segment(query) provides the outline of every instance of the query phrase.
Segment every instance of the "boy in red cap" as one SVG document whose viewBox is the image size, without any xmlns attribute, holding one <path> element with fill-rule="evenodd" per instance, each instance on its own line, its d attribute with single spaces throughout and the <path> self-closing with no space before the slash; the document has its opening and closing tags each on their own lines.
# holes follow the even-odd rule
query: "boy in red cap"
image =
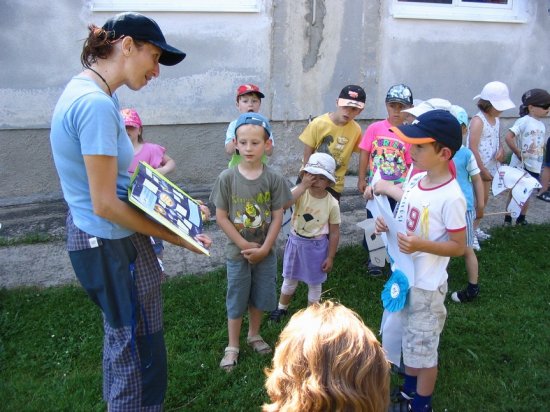
<svg viewBox="0 0 550 412">
<path fill-rule="evenodd" d="M 236 106 L 240 113 L 254 112 L 258 114 L 261 104 L 261 99 L 265 97 L 257 85 L 251 84 L 250 83 L 241 85 L 237 89 Z M 236 138 L 235 127 L 238 119 L 234 119 L 229 125 L 226 132 L 225 145 L 225 150 L 227 154 L 232 156 L 228 166 L 232 167 L 239 163 L 241 159 L 237 148 L 236 147 Z M 273 150 L 274 142 L 273 135 L 270 136 L 271 144 L 266 149 L 265 154 L 262 158 L 262 162 L 266 164 L 267 159 L 265 155 L 271 156 Z"/>
</svg>

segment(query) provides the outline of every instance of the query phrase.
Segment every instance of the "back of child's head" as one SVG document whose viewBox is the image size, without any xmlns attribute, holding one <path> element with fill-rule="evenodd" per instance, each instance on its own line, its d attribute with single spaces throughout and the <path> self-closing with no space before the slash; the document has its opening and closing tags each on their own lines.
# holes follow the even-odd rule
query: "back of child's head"
<svg viewBox="0 0 550 412">
<path fill-rule="evenodd" d="M 547 109 L 550 105 L 550 94 L 546 90 L 537 88 L 535 89 L 531 89 L 524 93 L 521 98 L 522 102 L 519 109 L 519 114 L 521 118 L 529 113 L 529 106 L 534 106 L 543 108 Z"/>
<path fill-rule="evenodd" d="M 451 105 L 450 112 L 457 120 L 460 124 L 466 126 L 467 128 L 469 123 L 468 119 L 468 115 L 465 109 L 460 106 L 456 105 Z"/>
<path fill-rule="evenodd" d="M 469 122 L 468 119 L 468 115 L 465 109 L 460 106 L 456 105 L 451 105 L 450 112 L 457 120 L 461 126 L 463 134 L 467 131 L 468 126 Z"/>
<path fill-rule="evenodd" d="M 366 94 L 363 88 L 357 85 L 347 85 L 342 89 L 340 93 L 337 101 L 337 105 L 341 107 L 353 107 L 363 109 L 365 105 L 366 99 Z"/>
<path fill-rule="evenodd" d="M 262 126 L 265 132 L 264 140 L 268 140 L 272 134 L 271 126 L 268 119 L 262 115 L 258 113 L 250 112 L 242 113 L 238 118 L 236 122 L 235 129 L 235 133 L 238 138 L 238 130 L 241 126 L 245 125 L 249 125 Z"/>
<path fill-rule="evenodd" d="M 141 128 L 142 130 L 142 122 L 136 110 L 131 108 L 120 109 L 120 111 L 126 127 L 134 127 L 140 129 L 140 132 L 138 136 L 138 141 L 143 142 Z"/>
<path fill-rule="evenodd" d="M 423 144 L 432 143 L 436 147 L 436 151 L 439 152 L 438 148 L 447 147 L 451 153 L 450 160 L 460 148 L 462 144 L 462 132 L 461 127 L 458 121 L 449 111 L 443 110 L 431 110 L 419 116 L 413 124 L 389 128 L 404 141 L 413 144 Z"/>
<path fill-rule="evenodd" d="M 267 380 L 265 385 L 272 403 L 263 405 L 263 411 L 355 411 L 386 412 L 389 401 L 389 365 L 379 342 L 356 313 L 340 304 L 328 301 L 319 304 L 315 304 L 295 314 L 281 333 L 274 355 L 272 369 L 266 369 Z"/>
<path fill-rule="evenodd" d="M 248 83 L 249 84 L 244 84 L 239 86 L 237 89 L 236 99 L 238 103 L 241 96 L 251 94 L 255 95 L 260 99 L 264 98 L 265 96 L 260 90 L 258 86 L 254 84 Z"/>
<path fill-rule="evenodd" d="M 404 106 L 409 107 L 413 106 L 413 94 L 411 90 L 407 85 L 403 84 L 397 84 L 390 87 L 386 95 L 385 102 L 388 103 L 399 103 Z"/>
<path fill-rule="evenodd" d="M 508 87 L 503 83 L 499 81 L 493 81 L 486 84 L 483 88 L 480 94 L 476 95 L 472 100 L 478 100 L 477 105 L 482 112 L 487 113 L 493 108 L 498 111 L 501 112 L 515 107 L 515 104 L 510 100 Z"/>
</svg>

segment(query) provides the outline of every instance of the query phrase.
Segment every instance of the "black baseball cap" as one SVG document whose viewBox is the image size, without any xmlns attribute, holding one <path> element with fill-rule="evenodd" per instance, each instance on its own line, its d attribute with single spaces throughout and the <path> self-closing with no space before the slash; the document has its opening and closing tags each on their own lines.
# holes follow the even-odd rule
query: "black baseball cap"
<svg viewBox="0 0 550 412">
<path fill-rule="evenodd" d="M 124 12 L 116 15 L 107 20 L 103 26 L 103 29 L 109 32 L 112 39 L 117 39 L 123 36 L 129 36 L 136 40 L 144 41 L 152 44 L 160 48 L 162 52 L 159 63 L 166 66 L 172 66 L 178 64 L 185 58 L 186 54 L 178 49 L 167 44 L 164 36 L 160 28 L 156 22 L 150 18 L 138 13 L 132 12 Z"/>
<path fill-rule="evenodd" d="M 546 90 L 542 89 L 531 89 L 524 93 L 522 97 L 522 103 L 525 105 L 531 105 L 539 107 L 544 107 L 550 105 L 550 94 Z"/>
<path fill-rule="evenodd" d="M 338 106 L 348 107 L 346 106 L 356 107 L 362 109 L 364 108 L 366 99 L 366 94 L 363 88 L 359 86 L 355 85 L 346 85 L 341 91 L 337 102 Z"/>
<path fill-rule="evenodd" d="M 412 144 L 422 144 L 436 142 L 436 141 L 449 148 L 455 151 L 459 150 L 462 144 L 462 130 L 458 121 L 449 111 L 438 109 L 429 111 L 417 117 L 415 122 L 410 125 L 404 125 L 396 127 L 391 127 L 390 130 L 399 136 L 404 142 Z"/>
</svg>

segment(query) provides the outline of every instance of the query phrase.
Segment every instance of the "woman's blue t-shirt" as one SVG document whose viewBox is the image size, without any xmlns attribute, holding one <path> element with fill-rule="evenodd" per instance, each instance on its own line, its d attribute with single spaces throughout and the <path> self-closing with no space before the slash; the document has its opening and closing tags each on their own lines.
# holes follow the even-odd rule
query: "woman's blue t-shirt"
<svg viewBox="0 0 550 412">
<path fill-rule="evenodd" d="M 75 76 L 68 84 L 57 103 L 53 113 L 50 138 L 54 162 L 58 172 L 64 197 L 68 204 L 75 224 L 81 230 L 91 235 L 108 239 L 117 239 L 132 235 L 132 231 L 96 215 L 93 210 L 88 180 L 83 155 L 103 155 L 117 157 L 116 191 L 119 198 L 125 201 L 130 180 L 127 170 L 133 158 L 133 148 L 119 112 L 119 103 L 115 94 L 112 98 L 106 94 L 89 78 L 82 76 Z"/>
</svg>

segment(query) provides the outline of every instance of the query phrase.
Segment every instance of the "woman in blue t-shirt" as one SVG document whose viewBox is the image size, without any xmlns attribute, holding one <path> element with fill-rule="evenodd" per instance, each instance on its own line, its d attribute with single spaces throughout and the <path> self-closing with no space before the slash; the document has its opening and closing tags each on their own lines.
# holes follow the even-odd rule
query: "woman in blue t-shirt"
<svg viewBox="0 0 550 412">
<path fill-rule="evenodd" d="M 159 64 L 171 66 L 182 61 L 186 54 L 167 44 L 158 25 L 148 17 L 135 13 L 122 13 L 111 18 L 101 28 L 91 24 L 81 55 L 84 70 L 68 83 L 54 110 L 51 127 L 51 142 L 53 157 L 69 212 L 67 219 L 67 247 L 76 276 L 90 297 L 103 311 L 105 336 L 103 353 L 104 395 L 109 411 L 139 410 L 143 407 L 161 411 L 167 384 L 166 353 L 163 334 L 160 280 L 161 271 L 148 236 L 155 236 L 198 253 L 194 246 L 130 206 L 127 201 L 127 192 L 130 180 L 127 170 L 133 156 L 132 145 L 126 133 L 115 91 L 124 85 L 133 90 L 139 90 L 160 73 Z M 212 241 L 205 234 L 196 237 L 208 247 Z"/>
</svg>

